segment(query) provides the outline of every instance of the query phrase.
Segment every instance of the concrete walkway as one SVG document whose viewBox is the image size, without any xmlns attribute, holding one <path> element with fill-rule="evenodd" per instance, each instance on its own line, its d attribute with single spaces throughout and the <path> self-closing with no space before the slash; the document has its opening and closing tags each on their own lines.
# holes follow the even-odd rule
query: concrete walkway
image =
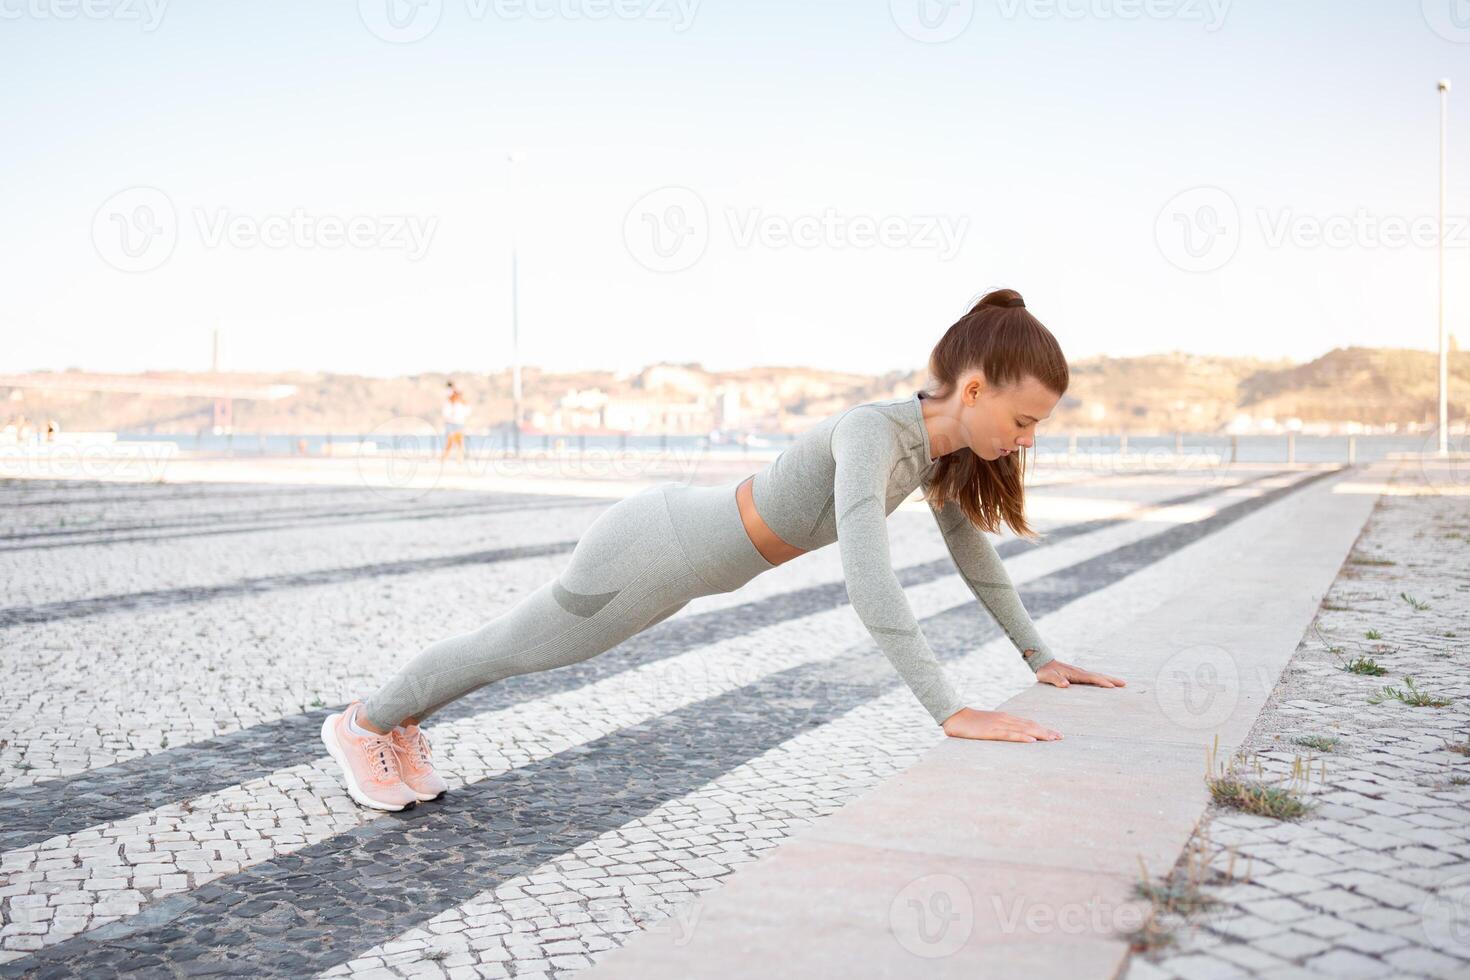
<svg viewBox="0 0 1470 980">
<path fill-rule="evenodd" d="M 1141 923 L 1146 907 L 1130 895 L 1144 868 L 1152 879 L 1173 866 L 1207 807 L 1206 750 L 1216 737 L 1221 760 L 1243 742 L 1368 516 L 1393 463 L 1328 476 L 1180 549 L 1154 569 L 1174 584 L 1119 616 L 1102 617 L 1096 636 L 1061 653 L 1062 659 L 1126 678 L 1125 689 L 1032 685 L 999 708 L 1062 730 L 1060 742 L 1021 744 L 945 738 L 914 765 L 737 872 L 685 911 L 678 928 L 649 929 L 604 956 L 588 975 L 599 978 L 774 975 L 1116 977 L 1130 956 L 1123 934 Z"/>
</svg>

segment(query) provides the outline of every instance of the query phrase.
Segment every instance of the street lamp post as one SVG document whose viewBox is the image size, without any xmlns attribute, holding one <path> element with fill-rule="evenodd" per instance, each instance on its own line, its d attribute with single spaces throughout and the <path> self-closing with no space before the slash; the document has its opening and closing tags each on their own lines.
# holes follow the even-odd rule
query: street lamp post
<svg viewBox="0 0 1470 980">
<path fill-rule="evenodd" d="M 1447 185 L 1446 166 L 1447 100 L 1451 85 L 1449 78 L 1438 81 L 1440 97 L 1439 225 L 1440 236 L 1438 254 L 1438 338 L 1439 348 L 1438 371 L 1438 457 L 1446 457 L 1448 453 L 1447 439 L 1448 425 L 1447 394 L 1448 370 L 1448 354 L 1445 321 L 1445 296 L 1446 200 Z"/>
<path fill-rule="evenodd" d="M 518 274 L 517 225 L 518 202 L 514 184 L 515 165 L 525 159 L 525 153 L 519 150 L 512 150 L 507 155 L 507 160 L 512 169 L 511 189 L 512 193 L 511 212 L 511 319 L 513 375 L 513 451 L 518 456 L 520 448 L 520 427 L 522 390 L 521 381 L 521 368 L 518 350 Z"/>
</svg>

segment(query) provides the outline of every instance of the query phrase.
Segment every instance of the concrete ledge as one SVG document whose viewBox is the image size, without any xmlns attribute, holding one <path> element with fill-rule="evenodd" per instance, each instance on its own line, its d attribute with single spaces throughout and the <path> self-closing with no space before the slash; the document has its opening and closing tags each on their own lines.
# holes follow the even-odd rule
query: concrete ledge
<svg viewBox="0 0 1470 980">
<path fill-rule="evenodd" d="M 1111 632 L 1061 654 L 1062 659 L 1124 677 L 1126 688 L 1031 686 L 999 708 L 1062 730 L 1062 741 L 1024 744 L 944 738 L 913 767 L 887 780 L 840 811 L 805 828 L 686 909 L 603 957 L 588 975 L 599 979 L 773 975 L 894 977 L 939 976 L 1116 977 L 1130 955 L 1121 935 L 1140 924 L 1147 908 L 1130 895 L 1143 863 L 1155 877 L 1173 866 L 1207 806 L 1205 748 L 1218 736 L 1221 762 L 1242 743 L 1371 511 L 1378 495 L 1354 491 L 1341 474 L 1315 483 L 1182 549 L 1173 557 L 1203 563 L 1205 572 Z M 1381 463 L 1349 477 L 1368 487 L 1386 481 L 1395 463 Z M 1128 590 L 1127 578 L 1108 588 Z"/>
</svg>

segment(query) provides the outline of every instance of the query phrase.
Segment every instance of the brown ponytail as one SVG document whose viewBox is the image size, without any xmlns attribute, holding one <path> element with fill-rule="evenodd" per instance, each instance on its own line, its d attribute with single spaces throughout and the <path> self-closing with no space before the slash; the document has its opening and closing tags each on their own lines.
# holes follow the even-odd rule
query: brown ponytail
<svg viewBox="0 0 1470 980">
<path fill-rule="evenodd" d="M 1032 377 L 1060 397 L 1069 385 L 1069 368 L 1059 345 L 1049 330 L 1025 308 L 1024 300 L 1016 290 L 1000 289 L 984 294 L 973 308 L 948 329 L 931 353 L 928 368 L 930 378 L 921 392 L 925 398 L 948 398 L 964 374 L 977 368 L 984 373 L 986 386 L 1006 388 Z M 940 457 L 931 480 L 924 487 L 924 496 L 936 508 L 953 498 L 972 522 L 985 531 L 997 532 L 1002 521 L 1019 536 L 1037 538 L 1024 517 L 1024 465 L 1029 453 L 1025 448 L 995 460 L 985 460 L 966 447 Z"/>
</svg>

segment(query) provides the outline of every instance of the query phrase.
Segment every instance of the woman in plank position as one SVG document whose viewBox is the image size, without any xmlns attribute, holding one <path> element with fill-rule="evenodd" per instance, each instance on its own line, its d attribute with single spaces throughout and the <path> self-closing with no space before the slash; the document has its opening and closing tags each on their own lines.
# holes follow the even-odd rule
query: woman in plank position
<svg viewBox="0 0 1470 980">
<path fill-rule="evenodd" d="M 1034 426 L 1049 415 L 1069 385 L 1069 369 L 1057 341 L 1012 289 L 989 292 L 943 335 L 929 357 L 930 385 L 913 395 L 859 404 L 820 421 L 754 476 L 713 487 L 662 482 L 604 509 L 579 539 L 563 572 L 478 629 L 431 643 L 372 696 L 326 718 L 321 737 L 341 766 L 351 796 L 365 806 L 394 811 L 441 795 L 447 786 L 433 768 L 428 740 L 418 727 L 437 710 L 489 682 L 587 660 L 673 615 L 695 597 L 735 591 L 759 574 L 808 551 L 838 542 L 850 605 L 944 734 L 955 737 L 1024 742 L 1060 739 L 1061 733 L 1025 718 L 966 706 L 929 648 L 890 564 L 886 517 L 920 486 L 961 576 L 1006 633 L 1040 683 L 1123 686 L 1123 680 L 1059 662 L 1045 646 L 986 533 L 1006 523 L 1018 536 L 1035 537 L 1024 516 L 1023 450 L 1034 446 Z"/>
</svg>

